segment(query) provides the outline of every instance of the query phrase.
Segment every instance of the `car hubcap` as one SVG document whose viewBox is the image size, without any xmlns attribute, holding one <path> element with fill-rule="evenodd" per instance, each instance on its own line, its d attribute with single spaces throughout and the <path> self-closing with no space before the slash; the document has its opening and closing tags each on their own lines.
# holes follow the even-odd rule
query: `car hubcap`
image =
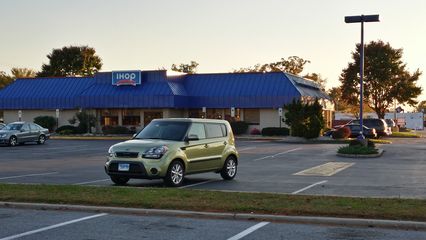
<svg viewBox="0 0 426 240">
<path fill-rule="evenodd" d="M 40 136 L 39 141 L 40 143 L 44 143 L 45 139 L 43 136 Z"/>
<path fill-rule="evenodd" d="M 228 176 L 233 177 L 235 175 L 236 171 L 236 165 L 234 160 L 232 159 L 230 159 L 227 164 L 226 168 L 227 170 Z"/>
<path fill-rule="evenodd" d="M 10 142 L 10 145 L 15 146 L 16 144 L 16 138 L 12 138 Z"/>
<path fill-rule="evenodd" d="M 182 167 L 178 164 L 176 164 L 172 166 L 171 173 L 171 178 L 174 184 L 178 184 L 182 181 L 183 177 L 183 171 Z"/>
</svg>

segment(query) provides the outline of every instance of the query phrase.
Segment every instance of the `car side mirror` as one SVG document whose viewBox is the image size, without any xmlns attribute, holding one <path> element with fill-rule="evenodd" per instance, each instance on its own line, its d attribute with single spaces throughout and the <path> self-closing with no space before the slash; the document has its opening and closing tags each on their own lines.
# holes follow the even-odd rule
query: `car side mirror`
<svg viewBox="0 0 426 240">
<path fill-rule="evenodd" d="M 132 135 L 132 139 L 133 139 L 138 135 L 136 133 Z"/>
<path fill-rule="evenodd" d="M 195 141 L 199 140 L 198 136 L 194 134 L 192 134 L 186 137 L 185 138 L 185 142 L 194 141 Z"/>
</svg>

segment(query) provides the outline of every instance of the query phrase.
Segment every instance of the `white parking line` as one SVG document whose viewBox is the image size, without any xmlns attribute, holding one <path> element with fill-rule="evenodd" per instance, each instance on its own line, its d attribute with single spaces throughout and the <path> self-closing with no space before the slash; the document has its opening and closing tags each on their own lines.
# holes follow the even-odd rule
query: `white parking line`
<svg viewBox="0 0 426 240">
<path fill-rule="evenodd" d="M 214 179 L 213 180 L 209 180 L 202 182 L 197 183 L 183 186 L 179 187 L 180 188 L 187 188 L 200 185 L 212 182 L 220 181 L 221 180 Z"/>
<path fill-rule="evenodd" d="M 296 191 L 292 192 L 292 194 L 297 194 L 304 191 L 309 189 L 315 186 L 328 182 L 327 180 L 323 180 L 325 181 L 321 181 L 310 185 L 306 187 Z"/>
<path fill-rule="evenodd" d="M 296 151 L 303 149 L 300 147 L 298 148 L 292 149 L 282 152 L 276 154 L 263 157 L 256 159 L 252 160 L 254 161 L 257 161 L 269 158 L 273 158 L 280 155 Z"/>
<path fill-rule="evenodd" d="M 56 228 L 71 224 L 87 220 L 103 216 L 108 215 L 105 213 L 101 213 L 103 214 L 99 214 L 81 218 L 65 222 L 53 225 L 38 229 L 30 231 L 15 235 L 10 236 L 3 238 L 0 239 L 1 240 L 10 240 L 23 237 L 26 236 L 41 232 Z"/>
<path fill-rule="evenodd" d="M 249 228 L 230 238 L 227 239 L 230 240 L 238 240 L 244 237 L 260 228 L 264 227 L 266 225 L 270 223 L 268 222 L 261 222 Z"/>
<path fill-rule="evenodd" d="M 55 174 L 58 174 L 58 172 L 50 172 L 46 173 L 32 174 L 21 175 L 13 176 L 5 177 L 1 177 L 0 180 L 9 179 L 20 178 L 25 177 L 40 176 Z"/>
<path fill-rule="evenodd" d="M 239 152 L 248 150 L 257 148 L 255 147 L 247 147 L 245 148 L 237 149 L 238 151 Z"/>
<path fill-rule="evenodd" d="M 97 180 L 91 181 L 83 182 L 72 184 L 75 185 L 83 185 L 93 183 L 101 182 L 110 180 L 110 178 L 108 178 L 106 179 Z"/>
</svg>

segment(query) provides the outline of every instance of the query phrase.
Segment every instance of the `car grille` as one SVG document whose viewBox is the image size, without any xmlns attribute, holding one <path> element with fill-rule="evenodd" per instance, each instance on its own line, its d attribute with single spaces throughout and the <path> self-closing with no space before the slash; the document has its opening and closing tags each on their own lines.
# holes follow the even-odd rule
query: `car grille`
<svg viewBox="0 0 426 240">
<path fill-rule="evenodd" d="M 110 172 L 117 173 L 128 173 L 141 174 L 145 174 L 145 169 L 143 165 L 141 164 L 129 163 L 129 170 L 128 172 L 118 171 L 118 162 L 114 162 L 110 164 L 108 169 Z"/>
<path fill-rule="evenodd" d="M 137 158 L 139 154 L 138 152 L 116 152 L 115 155 L 116 153 L 116 157 L 127 158 Z"/>
</svg>

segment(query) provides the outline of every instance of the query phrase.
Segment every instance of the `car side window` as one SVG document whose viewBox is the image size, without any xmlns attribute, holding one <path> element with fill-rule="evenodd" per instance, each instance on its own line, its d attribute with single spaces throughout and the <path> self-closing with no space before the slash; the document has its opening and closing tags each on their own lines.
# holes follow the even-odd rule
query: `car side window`
<svg viewBox="0 0 426 240">
<path fill-rule="evenodd" d="M 29 124 L 24 124 L 21 129 L 22 131 L 29 132 L 30 131 Z"/>
<path fill-rule="evenodd" d="M 190 137 L 197 136 L 199 140 L 200 139 L 204 139 L 206 138 L 206 134 L 204 124 L 200 123 L 192 123 L 192 124 L 189 131 L 188 132 L 188 137 Z"/>
<path fill-rule="evenodd" d="M 37 131 L 41 129 L 37 126 L 39 125 L 34 124 L 30 124 L 31 131 Z"/>
<path fill-rule="evenodd" d="M 206 125 L 205 123 L 207 133 L 207 137 L 210 138 L 219 138 L 224 136 L 222 130 L 221 126 L 220 124 L 208 123 Z"/>
<path fill-rule="evenodd" d="M 222 130 L 223 136 L 227 136 L 227 132 L 226 125 L 224 124 L 220 124 Z"/>
</svg>

